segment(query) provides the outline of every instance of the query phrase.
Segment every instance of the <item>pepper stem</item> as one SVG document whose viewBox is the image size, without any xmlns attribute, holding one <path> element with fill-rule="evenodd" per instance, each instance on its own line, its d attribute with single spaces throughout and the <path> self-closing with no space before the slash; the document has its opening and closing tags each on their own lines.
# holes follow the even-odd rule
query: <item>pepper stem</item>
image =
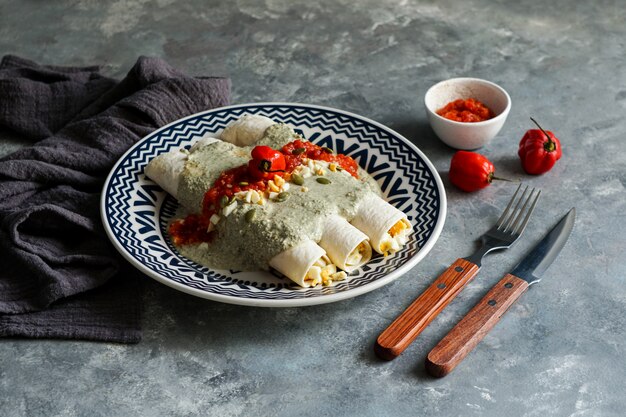
<svg viewBox="0 0 626 417">
<path fill-rule="evenodd" d="M 488 174 L 487 181 L 490 185 L 491 184 L 493 180 L 497 180 L 511 182 L 519 182 L 519 180 L 513 180 L 505 178 L 495 176 L 494 173 L 495 172 L 492 172 Z"/>
<path fill-rule="evenodd" d="M 543 147 L 545 148 L 547 152 L 551 152 L 555 150 L 556 146 L 549 135 L 548 134 L 538 123 L 533 117 L 530 117 L 531 121 L 544 133 L 548 140 L 548 143 Z"/>
<path fill-rule="evenodd" d="M 498 180 L 510 182 L 519 182 L 519 180 L 513 180 L 506 178 L 499 177 L 493 176 L 490 178 L 493 180 Z"/>
<path fill-rule="evenodd" d="M 272 164 L 271 160 L 264 159 L 260 161 L 258 168 L 260 171 L 268 173 L 281 172 L 285 172 L 285 170 L 271 170 Z"/>
<path fill-rule="evenodd" d="M 263 172 L 269 172 L 271 168 L 271 161 L 270 161 L 266 159 L 262 159 L 259 164 L 258 169 Z"/>
</svg>

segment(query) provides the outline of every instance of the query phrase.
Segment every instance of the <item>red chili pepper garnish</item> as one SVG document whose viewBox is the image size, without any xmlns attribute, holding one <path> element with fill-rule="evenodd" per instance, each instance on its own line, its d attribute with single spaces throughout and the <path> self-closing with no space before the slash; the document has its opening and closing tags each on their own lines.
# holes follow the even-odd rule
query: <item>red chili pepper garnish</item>
<svg viewBox="0 0 626 417">
<path fill-rule="evenodd" d="M 494 166 L 487 158 L 480 154 L 467 151 L 457 151 L 452 159 L 449 172 L 449 176 L 451 183 L 466 192 L 472 192 L 489 186 L 494 179 L 501 179 L 494 177 L 495 170 Z"/>
<path fill-rule="evenodd" d="M 251 153 L 253 159 L 248 162 L 248 169 L 252 177 L 261 180 L 268 180 L 274 178 L 274 175 L 283 175 L 286 167 L 286 163 L 284 155 L 279 151 L 273 149 L 268 146 L 256 146 Z"/>
<path fill-rule="evenodd" d="M 530 119 L 537 125 L 539 129 L 532 129 L 527 131 L 521 140 L 519 146 L 518 154 L 521 160 L 522 166 L 526 173 L 535 175 L 542 174 L 550 170 L 562 156 L 562 151 L 560 142 L 551 131 L 546 131 L 532 118 Z"/>
</svg>

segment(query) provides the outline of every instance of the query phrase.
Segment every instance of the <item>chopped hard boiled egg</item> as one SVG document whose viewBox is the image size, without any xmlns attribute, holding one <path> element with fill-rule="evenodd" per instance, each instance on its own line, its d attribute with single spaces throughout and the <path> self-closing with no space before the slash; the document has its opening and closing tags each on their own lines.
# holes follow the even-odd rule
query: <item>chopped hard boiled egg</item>
<svg viewBox="0 0 626 417">
<path fill-rule="evenodd" d="M 347 273 L 343 271 L 339 271 L 331 275 L 330 277 L 332 280 L 333 281 L 339 281 L 343 280 L 347 278 Z"/>
<path fill-rule="evenodd" d="M 348 257 L 345 263 L 348 266 L 357 265 L 360 263 L 368 249 L 368 244 L 366 241 L 362 241 Z"/>
<path fill-rule="evenodd" d="M 321 274 L 321 267 L 313 265 L 309 270 L 305 279 L 304 280 L 305 283 L 312 287 L 317 285 L 321 283 L 322 279 Z"/>
<path fill-rule="evenodd" d="M 305 282 L 311 286 L 315 286 L 319 284 L 326 286 L 331 285 L 333 281 L 343 280 L 348 275 L 342 271 L 337 272 L 337 268 L 326 255 L 324 255 L 318 259 L 309 270 L 305 279 Z"/>
<path fill-rule="evenodd" d="M 273 180 L 269 180 L 267 185 L 269 190 L 274 192 L 278 192 L 280 191 L 280 187 L 277 185 L 276 184 Z"/>
<path fill-rule="evenodd" d="M 385 237 L 380 244 L 380 250 L 385 256 L 396 253 L 406 243 L 408 238 L 406 233 L 410 230 L 410 226 L 407 221 L 408 220 L 402 219 L 393 225 L 389 230 Z"/>
<path fill-rule="evenodd" d="M 232 202 L 225 207 L 223 208 L 222 213 L 225 217 L 229 216 L 235 209 L 237 207 L 237 203 L 236 200 L 233 200 Z"/>
</svg>

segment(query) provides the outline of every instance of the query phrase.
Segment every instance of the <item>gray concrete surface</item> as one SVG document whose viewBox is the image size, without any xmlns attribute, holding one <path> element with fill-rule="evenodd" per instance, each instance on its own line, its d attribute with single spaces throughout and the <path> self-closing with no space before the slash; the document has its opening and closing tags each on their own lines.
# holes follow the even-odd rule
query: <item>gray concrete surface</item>
<svg viewBox="0 0 626 417">
<path fill-rule="evenodd" d="M 14 53 L 42 62 L 63 65 L 107 64 L 106 73 L 121 78 L 140 54 L 160 56 L 189 73 L 231 75 L 235 103 L 281 100 L 329 105 L 368 116 L 403 133 L 424 151 L 443 175 L 448 195 L 448 217 L 439 241 L 426 259 L 395 283 L 358 298 L 333 304 L 299 309 L 256 309 L 221 304 L 191 297 L 145 279 L 145 339 L 136 346 L 64 341 L 0 340 L 0 416 L 201 415 L 230 416 L 625 416 L 626 342 L 626 217 L 626 6 L 623 2 L 445 0 L 436 2 L 396 1 L 149 1 L 39 1 L 1 0 L 0 5 L 0 54 Z M 474 76 L 498 82 L 510 92 L 514 106 L 502 132 L 482 152 L 495 162 L 499 176 L 520 179 L 544 190 L 543 197 L 522 241 L 506 253 L 489 255 L 480 274 L 400 358 L 390 363 L 378 361 L 371 349 L 377 334 L 454 259 L 472 252 L 477 237 L 490 226 L 511 194 L 512 185 L 502 182 L 471 196 L 455 190 L 445 178 L 453 151 L 438 141 L 426 123 L 422 99 L 429 85 L 452 76 Z M 422 363 L 428 351 L 561 215 L 574 205 L 578 211 L 577 225 L 568 244 L 541 284 L 531 289 L 455 372 L 439 381 L 426 376 Z M 523 174 L 516 153 L 519 139 L 530 126 L 531 114 L 556 133 L 564 147 L 563 158 L 550 173 L 535 178 Z M 22 145 L 19 141 L 3 136 L 0 149 L 3 154 Z"/>
</svg>

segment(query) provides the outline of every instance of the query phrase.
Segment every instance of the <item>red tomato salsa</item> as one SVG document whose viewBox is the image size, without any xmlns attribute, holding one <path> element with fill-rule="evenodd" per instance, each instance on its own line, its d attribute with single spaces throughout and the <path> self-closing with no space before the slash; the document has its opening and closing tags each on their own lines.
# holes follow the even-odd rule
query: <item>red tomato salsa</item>
<svg viewBox="0 0 626 417">
<path fill-rule="evenodd" d="M 169 232 L 175 244 L 179 245 L 209 242 L 215 237 L 215 231 L 209 231 L 210 217 L 218 213 L 223 206 L 231 201 L 236 193 L 243 191 L 253 190 L 265 192 L 268 187 L 268 182 L 276 175 L 282 176 L 288 181 L 291 177 L 291 173 L 299 166 L 304 164 L 304 159 L 322 160 L 327 162 L 336 164 L 358 179 L 358 166 L 355 160 L 347 155 L 335 154 L 328 148 L 324 148 L 307 141 L 296 140 L 287 144 L 279 151 L 274 151 L 283 155 L 285 162 L 285 169 L 259 180 L 258 164 L 250 163 L 224 171 L 205 194 L 203 201 L 203 211 L 201 215 L 191 214 L 184 219 L 174 221 L 169 228 Z M 249 162 L 255 162 L 254 158 Z M 255 153 L 253 149 L 253 158 Z"/>
<path fill-rule="evenodd" d="M 339 154 L 335 154 L 329 148 L 321 147 L 312 143 L 307 141 L 295 140 L 282 147 L 282 152 L 285 156 L 287 163 L 287 171 L 292 172 L 297 166 L 302 165 L 302 160 L 305 158 L 335 163 L 358 179 L 358 166 L 355 160 L 347 155 Z"/>
<path fill-rule="evenodd" d="M 208 242 L 212 240 L 214 236 L 213 232 L 208 232 L 210 217 L 207 217 L 195 214 L 190 214 L 184 219 L 174 221 L 169 228 L 169 232 L 175 244 L 187 244 L 204 242 Z"/>
<path fill-rule="evenodd" d="M 485 121 L 495 117 L 494 113 L 485 105 L 481 102 L 472 98 L 464 99 L 460 99 L 450 102 L 435 112 L 439 115 L 447 119 L 459 122 L 468 122 L 468 123 Z"/>
</svg>

